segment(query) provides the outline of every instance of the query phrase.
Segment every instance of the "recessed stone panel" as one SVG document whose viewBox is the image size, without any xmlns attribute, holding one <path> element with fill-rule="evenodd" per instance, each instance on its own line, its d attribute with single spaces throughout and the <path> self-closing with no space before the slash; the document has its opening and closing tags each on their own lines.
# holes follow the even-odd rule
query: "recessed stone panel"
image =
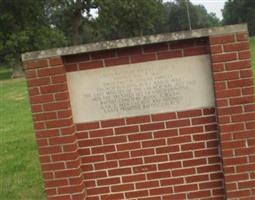
<svg viewBox="0 0 255 200">
<path fill-rule="evenodd" d="M 75 123 L 87 122 L 108 119 L 136 116 L 157 113 L 162 113 L 175 111 L 188 110 L 206 107 L 214 107 L 214 96 L 212 80 L 210 59 L 209 55 L 202 55 L 180 58 L 163 60 L 131 64 L 112 67 L 71 72 L 67 73 L 68 85 L 71 99 L 71 103 L 73 114 L 73 118 Z"/>
</svg>

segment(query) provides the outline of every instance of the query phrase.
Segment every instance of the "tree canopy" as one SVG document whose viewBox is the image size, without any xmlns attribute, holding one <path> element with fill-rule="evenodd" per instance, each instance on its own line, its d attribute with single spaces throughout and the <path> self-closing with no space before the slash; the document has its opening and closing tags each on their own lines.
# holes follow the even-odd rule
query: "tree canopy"
<svg viewBox="0 0 255 200">
<path fill-rule="evenodd" d="M 0 63 L 6 63 L 4 64 L 17 67 L 17 69 L 21 69 L 20 56 L 24 52 L 44 49 L 62 46 L 73 45 L 103 40 L 108 40 L 126 37 L 138 36 L 156 33 L 169 32 L 189 29 L 186 6 L 185 2 L 188 3 L 192 28 L 198 28 L 214 26 L 220 24 L 219 20 L 213 13 L 208 13 L 204 7 L 200 5 L 193 5 L 189 0 L 177 0 L 173 2 L 163 2 L 163 0 L 35 0 L 0 0 Z"/>
<path fill-rule="evenodd" d="M 248 23 L 249 29 L 249 31 L 251 35 L 255 35 L 255 1 L 253 0 L 228 0 L 225 4 L 223 11 L 223 23 L 226 24 L 227 24 Z"/>
</svg>

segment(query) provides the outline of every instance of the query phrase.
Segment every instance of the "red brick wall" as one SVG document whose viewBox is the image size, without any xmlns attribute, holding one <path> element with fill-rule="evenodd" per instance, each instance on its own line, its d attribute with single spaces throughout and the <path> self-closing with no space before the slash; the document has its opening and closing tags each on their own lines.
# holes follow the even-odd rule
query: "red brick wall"
<svg viewBox="0 0 255 200">
<path fill-rule="evenodd" d="M 255 196 L 255 118 L 252 74 L 247 33 L 230 35 L 204 38 L 118 49 L 54 58 L 24 62 L 25 66 L 35 129 L 46 192 L 48 199 L 74 200 L 78 199 L 99 200 L 126 199 L 160 199 L 222 199 L 251 198 Z M 133 117 L 77 124 L 73 122 L 66 78 L 66 73 L 74 71 L 155 60 L 206 54 L 212 53 L 211 58 L 216 100 L 216 108 L 206 108 L 186 111 Z"/>
<path fill-rule="evenodd" d="M 82 164 L 81 165 L 84 175 L 88 196 L 88 200 L 111 199 L 162 199 L 194 199 L 198 198 L 205 199 L 221 199 L 224 197 L 223 182 L 223 175 L 222 171 L 218 145 L 219 145 L 216 118 L 214 109 L 199 109 L 189 111 L 168 113 L 118 119 L 76 125 L 77 129 L 77 135 Z"/>
<path fill-rule="evenodd" d="M 251 63 L 251 56 L 249 48 L 249 38 L 247 33 L 239 33 L 228 35 L 210 37 L 210 46 L 212 57 L 212 65 L 218 117 L 219 134 L 221 143 L 223 165 L 226 195 L 228 199 L 244 198 L 249 199 L 255 199 L 255 107 L 254 88 Z"/>
</svg>

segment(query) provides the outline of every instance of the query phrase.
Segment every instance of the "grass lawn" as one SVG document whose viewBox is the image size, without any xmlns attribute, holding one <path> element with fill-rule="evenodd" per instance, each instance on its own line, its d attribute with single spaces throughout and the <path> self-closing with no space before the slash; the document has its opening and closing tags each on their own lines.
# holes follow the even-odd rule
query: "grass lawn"
<svg viewBox="0 0 255 200">
<path fill-rule="evenodd" d="M 252 57 L 253 66 L 254 78 L 255 76 L 255 37 L 252 37 L 251 39 L 251 43 Z"/>
<path fill-rule="evenodd" d="M 0 200 L 44 200 L 43 187 L 40 171 L 34 134 L 32 123 L 31 114 L 29 105 L 25 79 L 8 80 L 11 74 L 10 70 L 5 69 L 0 71 L 0 95 Z"/>
<path fill-rule="evenodd" d="M 34 133 L 32 126 L 32 122 L 26 87 L 25 79 L 17 79 L 13 80 L 9 79 L 11 72 L 10 70 L 0 68 L 0 144 L 0 200 L 44 200 L 43 187 L 36 147 Z M 253 62 L 253 68 L 255 73 L 255 36 L 251 39 Z"/>
</svg>

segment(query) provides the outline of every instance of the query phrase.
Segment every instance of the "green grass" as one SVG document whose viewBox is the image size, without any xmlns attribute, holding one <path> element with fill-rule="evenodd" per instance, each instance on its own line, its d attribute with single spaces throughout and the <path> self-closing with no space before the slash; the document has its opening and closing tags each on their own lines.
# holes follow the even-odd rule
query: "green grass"
<svg viewBox="0 0 255 200">
<path fill-rule="evenodd" d="M 255 76 L 255 37 L 252 37 L 251 40 L 251 45 L 252 59 L 253 66 L 254 78 Z"/>
<path fill-rule="evenodd" d="M 31 112 L 30 111 L 26 86 L 25 79 L 16 79 L 12 80 L 10 79 L 11 71 L 7 69 L 0 68 L 0 200 L 44 200 L 43 187 L 36 147 L 34 133 L 32 126 Z M 252 53 L 253 59 L 253 68 L 255 73 L 255 36 L 251 40 Z"/>
<path fill-rule="evenodd" d="M 9 78 L 11 73 L 10 70 L 5 69 L 1 69 L 0 72 L 0 96 L 0 200 L 44 200 L 42 178 L 40 172 L 38 157 L 34 134 L 32 126 L 31 112 L 29 107 L 28 98 L 25 79 L 3 80 Z"/>
</svg>

